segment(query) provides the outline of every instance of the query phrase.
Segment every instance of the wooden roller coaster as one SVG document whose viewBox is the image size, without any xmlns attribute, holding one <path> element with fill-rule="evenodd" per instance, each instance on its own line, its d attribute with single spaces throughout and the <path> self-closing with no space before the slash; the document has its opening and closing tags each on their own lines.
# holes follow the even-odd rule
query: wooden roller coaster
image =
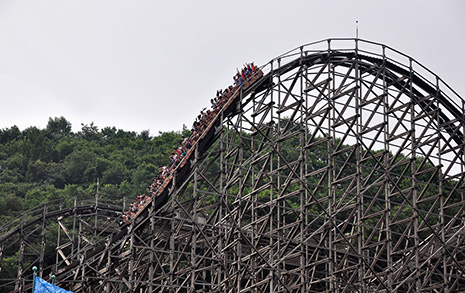
<svg viewBox="0 0 465 293">
<path fill-rule="evenodd" d="M 465 286 L 465 100 L 436 75 L 415 60 L 385 45 L 358 39 L 328 39 L 299 47 L 273 59 L 248 81 L 237 89 L 207 126 L 155 195 L 148 199 L 129 222 L 120 224 L 123 209 L 97 201 L 63 206 L 45 205 L 1 229 L 0 241 L 0 272 L 11 271 L 11 277 L 0 280 L 0 292 L 25 292 L 31 280 L 30 266 L 37 265 L 44 279 L 55 273 L 58 285 L 75 292 L 404 292 L 464 292 Z M 58 225 L 59 233 L 53 253 L 56 258 L 53 268 L 44 266 L 48 241 L 46 225 Z M 11 255 L 18 255 L 18 262 L 8 263 Z"/>
</svg>

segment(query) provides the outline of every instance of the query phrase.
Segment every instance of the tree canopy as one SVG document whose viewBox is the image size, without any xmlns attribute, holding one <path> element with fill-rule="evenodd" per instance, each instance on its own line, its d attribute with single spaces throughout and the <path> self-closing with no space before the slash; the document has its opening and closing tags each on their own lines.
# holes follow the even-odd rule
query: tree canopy
<svg viewBox="0 0 465 293">
<path fill-rule="evenodd" d="M 70 122 L 65 117 L 49 118 L 47 125 L 43 130 L 33 126 L 21 131 L 17 126 L 0 129 L 0 211 L 0 225 L 33 206 L 54 199 L 73 197 L 76 192 L 91 195 L 96 193 L 98 179 L 100 183 L 99 193 L 103 196 L 110 193 L 114 196 L 135 198 L 138 193 L 145 193 L 159 167 L 168 164 L 169 155 L 173 147 L 177 145 L 181 139 L 182 134 L 188 135 L 187 130 L 180 131 L 162 132 L 155 136 L 151 136 L 148 130 L 138 133 L 110 127 L 99 128 L 95 123 L 81 124 L 81 130 L 74 133 Z"/>
</svg>

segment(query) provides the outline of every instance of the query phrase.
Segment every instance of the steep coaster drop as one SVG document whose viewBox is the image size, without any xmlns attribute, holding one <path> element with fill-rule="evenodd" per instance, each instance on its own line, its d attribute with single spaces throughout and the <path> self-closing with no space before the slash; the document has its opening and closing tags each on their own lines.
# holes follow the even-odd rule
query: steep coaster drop
<svg viewBox="0 0 465 293">
<path fill-rule="evenodd" d="M 240 89 L 246 90 L 256 81 L 263 76 L 263 72 L 256 66 L 252 62 L 244 67 L 241 72 L 238 71 L 234 78 L 234 84 L 225 89 L 225 91 L 219 90 L 215 98 L 211 100 L 212 104 L 212 110 L 203 109 L 193 125 L 191 137 L 184 138 L 180 146 L 175 149 L 171 156 L 171 166 L 163 166 L 159 176 L 156 177 L 153 184 L 149 186 L 150 196 L 142 195 L 138 195 L 138 202 L 132 203 L 130 210 L 126 211 L 123 216 L 123 220 L 124 224 L 129 224 L 140 216 L 150 205 L 154 199 L 162 204 L 157 206 L 158 209 L 165 203 L 169 188 L 171 187 L 174 175 L 178 173 L 178 178 L 181 179 L 179 174 L 186 175 L 191 167 L 189 160 L 197 145 L 202 145 L 201 151 L 205 148 L 205 144 L 215 132 L 214 126 L 219 118 L 221 113 L 228 113 L 232 111 L 231 106 L 235 103 L 237 98 L 240 94 Z"/>
</svg>

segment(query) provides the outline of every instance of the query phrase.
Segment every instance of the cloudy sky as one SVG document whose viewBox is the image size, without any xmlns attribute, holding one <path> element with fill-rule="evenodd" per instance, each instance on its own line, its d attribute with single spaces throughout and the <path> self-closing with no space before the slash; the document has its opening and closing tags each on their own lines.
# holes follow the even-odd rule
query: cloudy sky
<svg viewBox="0 0 465 293">
<path fill-rule="evenodd" d="M 100 128 L 111 125 L 128 131 L 149 130 L 153 136 L 160 131 L 181 130 L 184 123 L 189 128 L 200 109 L 209 105 L 209 100 L 216 92 L 232 83 L 232 76 L 243 63 L 254 61 L 258 66 L 281 54 L 306 43 L 331 38 L 355 36 L 355 23 L 358 19 L 360 38 L 388 45 L 412 57 L 437 74 L 463 97 L 465 97 L 465 0 L 382 1 L 371 0 L 337 1 L 285 1 L 265 0 L 261 1 L 179 0 L 168 1 L 144 0 L 39 0 L 0 0 L 0 129 L 17 125 L 21 130 L 33 125 L 44 129 L 49 118 L 64 116 L 72 123 L 74 132 L 80 130 L 81 123 L 88 124 L 92 122 Z"/>
</svg>

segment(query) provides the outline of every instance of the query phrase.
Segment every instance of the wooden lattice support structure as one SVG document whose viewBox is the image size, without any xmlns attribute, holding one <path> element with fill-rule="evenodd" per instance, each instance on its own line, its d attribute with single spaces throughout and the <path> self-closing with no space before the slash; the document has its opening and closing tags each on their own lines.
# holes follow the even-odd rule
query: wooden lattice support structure
<svg viewBox="0 0 465 293">
<path fill-rule="evenodd" d="M 0 283 L 0 292 L 25 292 L 31 289 L 32 276 L 31 272 L 33 266 L 38 267 L 38 275 L 44 279 L 48 279 L 63 267 L 69 265 L 95 249 L 100 243 L 119 230 L 119 222 L 121 221 L 122 207 L 99 200 L 98 196 L 91 198 L 80 196 L 68 201 L 58 200 L 40 206 L 25 213 L 18 219 L 4 226 L 0 239 L 0 272 L 2 276 Z M 82 278 L 77 278 L 76 282 L 81 283 Z M 54 265 L 45 265 L 45 263 L 50 264 L 54 259 Z M 16 254 L 17 258 L 10 258 Z"/>
<path fill-rule="evenodd" d="M 464 220 L 465 196 L 465 132 L 464 101 L 438 77 L 412 59 L 386 46 L 357 40 L 327 40 L 300 47 L 272 60 L 262 68 L 264 75 L 251 86 L 241 89 L 230 110 L 220 113 L 210 143 L 199 144 L 190 158 L 189 173 L 174 177 L 167 199 L 162 202 L 155 201 L 139 219 L 95 244 L 97 251 L 65 256 L 55 270 L 59 284 L 79 292 L 250 292 L 459 292 L 465 290 Z"/>
</svg>

